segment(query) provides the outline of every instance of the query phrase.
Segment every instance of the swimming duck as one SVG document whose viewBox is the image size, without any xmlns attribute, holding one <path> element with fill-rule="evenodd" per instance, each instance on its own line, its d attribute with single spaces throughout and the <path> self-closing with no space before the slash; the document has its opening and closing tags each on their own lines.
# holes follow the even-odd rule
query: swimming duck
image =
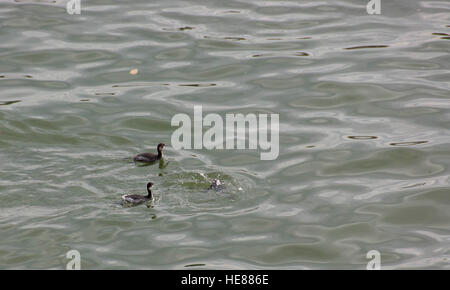
<svg viewBox="0 0 450 290">
<path fill-rule="evenodd" d="M 209 188 L 211 190 L 220 191 L 224 189 L 224 187 L 221 182 L 221 181 L 217 179 L 213 179 L 211 184 Z"/>
<path fill-rule="evenodd" d="M 122 197 L 122 201 L 128 203 L 136 205 L 139 204 L 148 202 L 153 200 L 153 195 L 151 189 L 151 188 L 154 184 L 151 182 L 148 183 L 147 184 L 147 190 L 148 194 L 146 195 L 135 195 L 137 194 L 129 195 L 123 195 Z"/>
<path fill-rule="evenodd" d="M 144 153 L 138 154 L 132 159 L 136 162 L 140 162 L 151 163 L 161 159 L 162 157 L 162 150 L 165 146 L 165 144 L 161 143 L 157 145 L 157 148 L 158 154 L 150 153 Z"/>
</svg>

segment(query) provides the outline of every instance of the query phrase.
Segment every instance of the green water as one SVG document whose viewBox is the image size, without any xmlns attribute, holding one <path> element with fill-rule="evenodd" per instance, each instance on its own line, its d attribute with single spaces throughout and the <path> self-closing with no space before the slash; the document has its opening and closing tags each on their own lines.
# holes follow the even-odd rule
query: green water
<svg viewBox="0 0 450 290">
<path fill-rule="evenodd" d="M 69 15 L 65 10 L 66 1 L 10 0 L 0 2 L 0 269 L 66 269 L 68 250 L 79 250 L 83 269 L 366 269 L 368 250 L 381 252 L 381 269 L 449 269 L 450 249 L 450 131 L 450 77 L 449 62 L 450 6 L 448 1 L 381 1 L 382 15 L 367 15 L 365 0 L 330 1 L 145 1 L 81 0 L 81 15 Z M 171 145 L 171 118 L 177 113 L 193 114 L 193 105 L 202 105 L 204 114 L 251 113 L 280 114 L 280 154 L 275 161 L 261 161 L 259 150 L 175 150 Z M 145 193 L 145 183 L 154 181 L 156 201 L 152 206 L 122 207 L 117 204 L 123 194 Z M 159 142 L 166 143 L 164 165 L 137 166 L 131 162 L 132 155 L 154 149 Z M 228 193 L 206 191 L 212 178 L 220 178 L 227 187 Z"/>
</svg>

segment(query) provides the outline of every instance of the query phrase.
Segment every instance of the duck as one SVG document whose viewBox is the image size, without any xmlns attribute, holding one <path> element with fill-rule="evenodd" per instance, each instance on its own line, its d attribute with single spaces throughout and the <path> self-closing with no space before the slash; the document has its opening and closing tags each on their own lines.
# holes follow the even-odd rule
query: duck
<svg viewBox="0 0 450 290">
<path fill-rule="evenodd" d="M 138 154 L 133 158 L 134 162 L 140 162 L 151 163 L 160 160 L 162 157 L 162 150 L 165 146 L 165 144 L 163 143 L 159 143 L 157 147 L 157 150 L 158 154 L 150 153 L 151 152 L 146 153 L 142 153 Z"/>
<path fill-rule="evenodd" d="M 222 185 L 221 181 L 218 179 L 213 179 L 209 188 L 209 190 L 221 191 L 222 190 L 225 188 L 224 185 Z"/>
<path fill-rule="evenodd" d="M 153 195 L 151 189 L 154 184 L 152 182 L 148 182 L 147 185 L 147 190 L 148 194 L 146 195 L 139 195 L 135 194 L 129 195 L 123 195 L 122 197 L 122 201 L 126 203 L 136 205 L 148 202 L 153 201 Z"/>
</svg>

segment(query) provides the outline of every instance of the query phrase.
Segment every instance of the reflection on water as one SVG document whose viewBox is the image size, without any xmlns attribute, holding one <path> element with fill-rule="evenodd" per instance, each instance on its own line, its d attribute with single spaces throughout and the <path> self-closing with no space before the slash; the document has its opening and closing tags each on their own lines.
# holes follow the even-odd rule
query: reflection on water
<svg viewBox="0 0 450 290">
<path fill-rule="evenodd" d="M 375 136 L 348 136 L 348 138 L 352 139 L 361 140 L 365 140 L 376 139 L 379 137 Z"/>
<path fill-rule="evenodd" d="M 389 46 L 385 45 L 369 45 L 367 46 L 360 46 L 345 48 L 347 50 L 361 49 L 374 48 L 386 48 Z"/>
<path fill-rule="evenodd" d="M 416 141 L 414 142 L 402 142 L 390 143 L 390 145 L 395 146 L 412 146 L 422 144 L 428 143 L 430 141 Z"/>
<path fill-rule="evenodd" d="M 366 269 L 366 252 L 377 249 L 381 254 L 382 269 L 449 268 L 449 138 L 448 25 L 449 7 L 445 1 L 383 1 L 382 15 L 367 15 L 365 4 L 358 0 L 332 1 L 132 1 L 94 0 L 82 2 L 82 15 L 67 15 L 64 1 L 1 1 L 0 88 L 0 269 L 65 269 L 67 250 L 76 249 L 81 253 L 82 269 Z M 172 115 L 192 112 L 194 105 L 201 105 L 205 113 L 227 114 L 272 113 L 280 115 L 280 155 L 275 161 L 261 161 L 257 150 L 176 150 L 170 147 Z M 167 144 L 163 165 L 135 166 L 131 157 L 162 142 Z M 147 181 L 153 181 L 156 201 L 149 206 L 123 207 L 116 205 L 123 194 L 144 194 Z M 211 180 L 218 178 L 225 184 L 225 191 L 208 191 Z"/>
<path fill-rule="evenodd" d="M 14 100 L 10 101 L 6 101 L 0 102 L 0 106 L 10 105 L 15 103 L 22 102 L 19 100 Z"/>
</svg>

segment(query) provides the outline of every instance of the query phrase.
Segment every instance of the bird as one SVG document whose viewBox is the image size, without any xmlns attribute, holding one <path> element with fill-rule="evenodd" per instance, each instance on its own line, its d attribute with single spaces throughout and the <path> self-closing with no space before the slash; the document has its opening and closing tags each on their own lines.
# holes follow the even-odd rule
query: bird
<svg viewBox="0 0 450 290">
<path fill-rule="evenodd" d="M 122 201 L 126 203 L 136 205 L 148 202 L 153 201 L 153 195 L 151 189 L 154 184 L 152 182 L 148 182 L 147 185 L 147 190 L 148 194 L 146 195 L 139 195 L 135 194 L 131 195 L 123 195 L 122 197 Z"/>
<path fill-rule="evenodd" d="M 150 153 L 142 153 L 138 154 L 133 158 L 134 162 L 140 162 L 151 163 L 161 159 L 162 157 L 162 150 L 165 146 L 165 144 L 161 143 L 157 145 L 157 148 L 158 154 Z"/>
<path fill-rule="evenodd" d="M 221 191 L 222 190 L 225 188 L 222 184 L 220 180 L 216 179 L 213 179 L 209 188 L 209 190 Z"/>
</svg>

